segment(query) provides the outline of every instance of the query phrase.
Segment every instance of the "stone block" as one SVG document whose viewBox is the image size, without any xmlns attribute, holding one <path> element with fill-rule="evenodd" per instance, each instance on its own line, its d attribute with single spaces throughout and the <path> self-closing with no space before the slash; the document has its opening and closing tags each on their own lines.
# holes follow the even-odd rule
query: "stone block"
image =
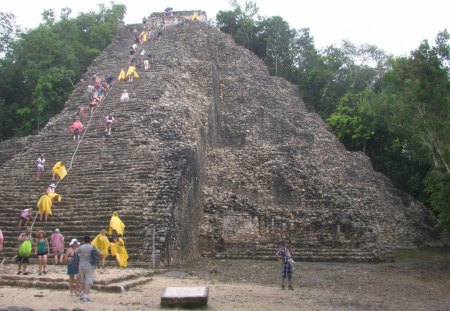
<svg viewBox="0 0 450 311">
<path fill-rule="evenodd" d="M 165 288 L 161 297 L 161 307 L 166 307 L 189 308 L 201 308 L 206 307 L 208 300 L 209 289 L 206 287 L 169 287 Z"/>
</svg>

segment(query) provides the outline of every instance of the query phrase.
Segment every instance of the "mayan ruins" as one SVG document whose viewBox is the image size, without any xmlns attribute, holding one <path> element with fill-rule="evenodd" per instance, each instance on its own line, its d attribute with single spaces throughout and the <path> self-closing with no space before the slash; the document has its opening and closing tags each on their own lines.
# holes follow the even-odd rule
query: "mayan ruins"
<svg viewBox="0 0 450 311">
<path fill-rule="evenodd" d="M 36 135 L 0 142 L 0 199 L 3 203 L 0 222 L 5 239 L 5 247 L 0 259 L 16 256 L 17 214 L 26 207 L 36 208 L 40 194 L 48 185 L 48 178 L 37 181 L 33 178 L 36 157 L 42 152 L 46 155 L 48 175 L 53 164 L 59 161 L 72 165 L 68 175 L 59 183 L 57 191 L 62 195 L 62 203 L 53 205 L 53 216 L 47 222 L 36 220 L 35 228 L 51 231 L 62 227 L 66 237 L 82 237 L 86 232 L 94 236 L 108 225 L 112 212 L 117 211 L 126 226 L 125 240 L 131 266 L 149 266 L 156 251 L 162 267 L 201 257 L 273 259 L 280 240 L 288 238 L 299 260 L 361 262 L 390 261 L 393 250 L 444 245 L 446 240 L 435 228 L 436 220 L 431 211 L 408 195 L 394 188 L 389 179 L 373 170 L 369 159 L 363 153 L 347 151 L 319 115 L 308 111 L 296 87 L 285 80 L 270 75 L 263 61 L 249 51 L 235 44 L 230 36 L 205 23 L 206 13 L 200 12 L 198 20 L 189 20 L 176 14 L 167 18 L 162 40 L 143 46 L 154 56 L 150 71 L 137 67 L 139 77 L 132 82 L 118 81 L 98 109 L 74 157 L 76 144 L 67 132 L 87 85 L 94 75 L 117 77 L 121 69 L 126 69 L 133 29 L 143 30 L 143 25 L 123 25 L 113 41 L 90 66 L 75 88 L 61 113 L 56 116 Z M 104 115 L 114 112 L 117 122 L 110 136 L 105 135 Z M 160 15 L 149 15 L 148 25 L 159 22 Z M 119 99 L 125 88 L 131 100 L 121 103 Z"/>
</svg>

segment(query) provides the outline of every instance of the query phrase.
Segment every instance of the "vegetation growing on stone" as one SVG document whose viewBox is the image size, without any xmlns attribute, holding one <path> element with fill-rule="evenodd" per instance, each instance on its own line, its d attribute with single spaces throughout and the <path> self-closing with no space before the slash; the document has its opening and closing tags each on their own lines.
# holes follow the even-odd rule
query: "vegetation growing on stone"
<svg viewBox="0 0 450 311">
<path fill-rule="evenodd" d="M 396 187 L 403 190 L 433 209 L 437 213 L 442 227 L 450 229 L 450 95 L 449 67 L 450 55 L 449 34 L 446 29 L 438 34 L 434 46 L 425 40 L 409 56 L 393 57 L 373 45 L 356 46 L 351 41 L 343 41 L 340 47 L 332 45 L 322 50 L 316 49 L 309 28 L 291 29 L 288 23 L 278 16 L 266 17 L 258 16 L 258 8 L 255 2 L 246 1 L 243 7 L 236 2 L 232 11 L 220 11 L 216 17 L 219 29 L 231 35 L 236 42 L 252 51 L 264 61 L 273 75 L 283 77 L 297 85 L 304 100 L 309 109 L 316 112 L 332 126 L 337 136 L 349 150 L 363 152 L 370 157 L 374 168 L 388 176 Z"/>
</svg>

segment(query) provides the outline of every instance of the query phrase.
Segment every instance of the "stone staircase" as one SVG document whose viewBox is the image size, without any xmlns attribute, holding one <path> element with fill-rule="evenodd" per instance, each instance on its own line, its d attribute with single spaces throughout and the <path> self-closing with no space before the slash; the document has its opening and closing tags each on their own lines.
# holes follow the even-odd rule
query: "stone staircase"
<svg viewBox="0 0 450 311">
<path fill-rule="evenodd" d="M 282 79 L 270 76 L 263 62 L 249 51 L 237 46 L 230 37 L 202 23 L 186 22 L 166 28 L 161 41 L 146 43 L 144 47 L 154 58 L 150 71 L 137 70 L 141 77 L 131 82 L 117 82 L 96 112 L 75 156 L 68 175 L 55 190 L 63 196 L 63 204 L 53 206 L 54 215 L 46 222 L 37 222 L 34 227 L 51 233 L 57 226 L 67 240 L 87 234 L 95 235 L 108 226 L 112 213 L 116 210 L 126 226 L 124 239 L 130 256 L 130 264 L 149 265 L 153 247 L 161 253 L 162 266 L 180 262 L 202 255 L 223 258 L 250 258 L 273 259 L 280 239 L 291 239 L 294 258 L 304 260 L 367 261 L 391 260 L 392 249 L 443 245 L 442 234 L 434 229 L 435 220 L 430 211 L 407 195 L 393 188 L 387 178 L 373 171 L 369 159 L 362 154 L 347 152 L 317 114 L 308 112 L 295 86 Z M 61 113 L 53 118 L 38 135 L 0 143 L 0 199 L 3 203 L 0 212 L 0 226 L 5 236 L 5 249 L 0 256 L 11 259 L 17 251 L 16 238 L 19 232 L 15 227 L 21 209 L 35 206 L 39 197 L 51 182 L 50 169 L 56 161 L 64 161 L 68 167 L 77 146 L 68 131 L 88 84 L 94 75 L 117 77 L 121 68 L 126 70 L 134 25 L 122 28 L 114 40 L 91 65 L 74 90 Z M 45 153 L 47 164 L 44 179 L 35 181 L 35 161 L 40 153 Z M 110 137 L 104 134 L 104 117 L 113 111 L 117 120 Z M 120 103 L 119 98 L 124 88 L 130 95 L 130 102 Z"/>
<path fill-rule="evenodd" d="M 92 287 L 94 290 L 103 292 L 120 293 L 132 289 L 146 283 L 150 282 L 155 274 L 153 270 L 136 269 L 130 268 L 132 269 L 109 269 L 106 273 L 101 269 L 96 269 L 96 278 Z M 32 287 L 42 289 L 62 290 L 66 291 L 70 288 L 66 277 L 61 277 L 66 273 L 66 268 L 61 266 L 57 268 L 53 266 L 46 276 L 33 276 L 33 274 L 25 276 L 21 275 L 15 275 L 15 270 L 12 268 L 12 273 L 4 272 L 0 281 L 0 286 L 12 286 L 24 288 Z"/>
<path fill-rule="evenodd" d="M 352 248 L 344 248 L 321 247 L 307 248 L 294 244 L 290 246 L 293 253 L 293 257 L 295 261 L 302 261 L 321 262 L 325 261 L 340 262 L 352 262 L 356 263 L 363 262 L 370 262 L 393 261 L 393 256 L 392 252 L 388 250 L 382 253 L 372 250 L 367 250 Z M 276 259 L 275 253 L 279 247 L 278 245 L 269 243 L 263 246 L 256 246 L 250 245 L 246 248 L 241 247 L 237 248 L 229 248 L 224 252 L 219 252 L 215 254 L 215 258 L 228 259 L 249 259 L 272 260 Z"/>
<path fill-rule="evenodd" d="M 77 142 L 73 141 L 67 127 L 74 121 L 77 107 L 84 99 L 84 90 L 94 75 L 118 77 L 120 69 L 127 69 L 129 48 L 133 42 L 132 29 L 139 26 L 132 25 L 122 28 L 114 40 L 91 65 L 74 90 L 61 113 L 49 121 L 46 127 L 37 135 L 33 136 L 23 145 L 2 143 L 0 157 L 2 176 L 0 183 L 0 199 L 2 203 L 0 226 L 5 237 L 5 247 L 0 256 L 7 258 L 13 257 L 17 252 L 16 238 L 20 231 L 15 228 L 20 211 L 26 207 L 35 207 L 40 196 L 51 182 L 51 167 L 58 161 L 63 161 L 68 169 L 72 160 L 72 166 L 67 176 L 58 184 L 56 192 L 62 195 L 62 204 L 53 204 L 53 214 L 47 222 L 36 221 L 33 230 L 42 229 L 50 233 L 57 227 L 69 242 L 72 237 L 80 239 L 86 234 L 94 236 L 109 225 L 109 219 L 116 210 L 126 226 L 124 238 L 130 257 L 130 264 L 151 261 L 153 230 L 155 226 L 155 247 L 165 256 L 170 237 L 178 233 L 170 233 L 173 226 L 179 188 L 188 165 L 186 159 L 193 155 L 180 141 L 183 135 L 175 129 L 163 126 L 170 107 L 161 105 L 160 100 L 165 88 L 164 76 L 167 57 L 173 44 L 170 30 L 165 31 L 164 40 L 144 44 L 144 48 L 152 53 L 154 59 L 150 71 L 145 72 L 141 63 L 137 70 L 140 76 L 131 83 L 127 81 L 115 82 L 107 97 L 94 114 L 84 137 L 77 149 Z M 45 153 L 46 169 L 42 180 L 35 180 L 35 160 L 40 153 Z M 114 112 L 117 121 L 110 136 L 105 135 L 104 118 L 108 112 Z M 130 95 L 130 102 L 120 103 L 119 98 L 124 88 Z M 71 159 L 76 149 L 76 156 Z"/>
</svg>

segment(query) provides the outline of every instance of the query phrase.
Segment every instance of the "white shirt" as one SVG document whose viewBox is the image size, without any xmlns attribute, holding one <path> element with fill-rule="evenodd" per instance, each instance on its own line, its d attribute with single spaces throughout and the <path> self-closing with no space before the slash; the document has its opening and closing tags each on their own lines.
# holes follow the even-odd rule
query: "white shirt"
<svg viewBox="0 0 450 311">
<path fill-rule="evenodd" d="M 129 100 L 129 96 L 127 92 L 123 92 L 120 99 L 121 101 L 122 102 L 127 101 Z"/>
<path fill-rule="evenodd" d="M 40 167 L 44 167 L 45 161 L 45 159 L 40 157 L 37 159 L 37 166 Z"/>
</svg>

